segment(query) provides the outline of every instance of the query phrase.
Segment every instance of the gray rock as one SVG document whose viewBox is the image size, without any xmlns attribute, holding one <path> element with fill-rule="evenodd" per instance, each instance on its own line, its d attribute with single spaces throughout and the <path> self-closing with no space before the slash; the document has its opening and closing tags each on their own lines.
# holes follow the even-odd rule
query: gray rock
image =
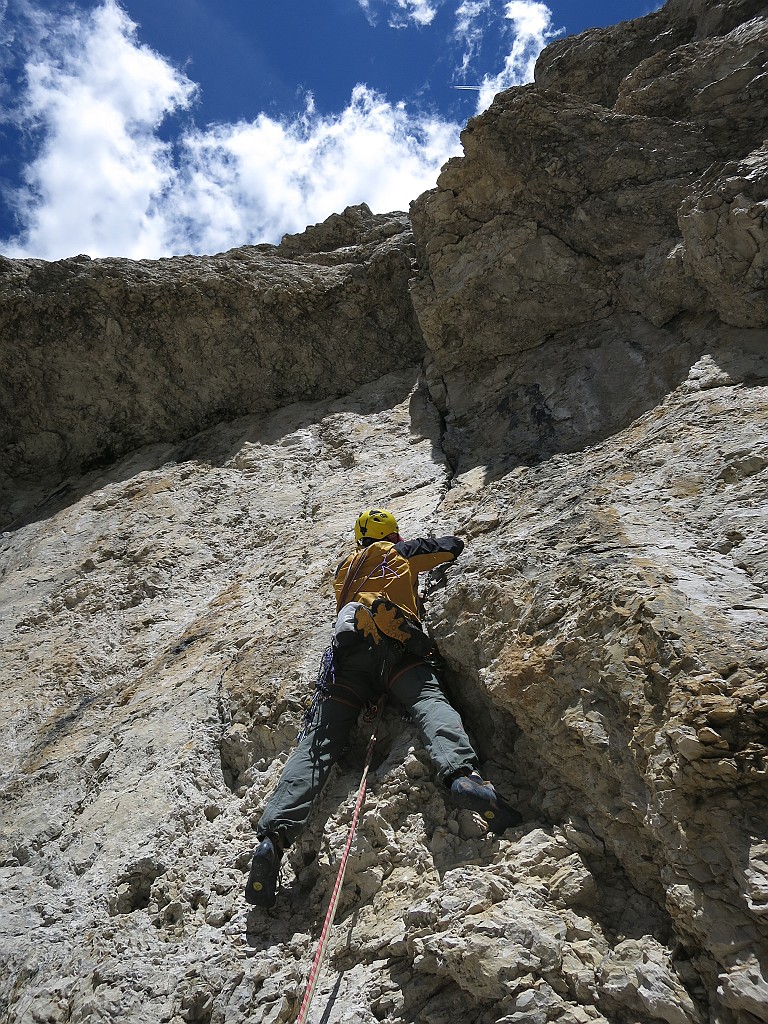
<svg viewBox="0 0 768 1024">
<path fill-rule="evenodd" d="M 357 208 L 338 219 L 347 227 L 343 233 L 325 227 L 322 242 L 335 248 L 318 254 L 318 230 L 307 233 L 314 242 L 287 238 L 283 246 L 248 246 L 215 256 L 138 261 L 77 257 L 52 263 L 0 259 L 0 462 L 0 526 L 17 518 L 58 485 L 67 494 L 67 477 L 109 465 L 130 450 L 151 443 L 181 440 L 220 420 L 267 412 L 296 401 L 341 396 L 388 371 L 421 358 L 424 346 L 406 293 L 411 264 L 410 230 L 405 215 L 376 218 Z"/>
<path fill-rule="evenodd" d="M 476 815 L 454 809 L 436 782 L 415 726 L 387 707 L 310 1021 L 400 1024 L 664 1021 L 668 1024 L 746 1024 L 767 1019 L 768 903 L 766 828 L 768 606 L 765 247 L 765 150 L 759 146 L 763 5 L 674 0 L 646 19 L 564 41 L 542 55 L 536 86 L 503 94 L 464 133 L 466 152 L 413 207 L 414 247 L 404 216 L 354 207 L 275 246 L 157 263 L 76 260 L 3 263 L 6 516 L 20 516 L 0 539 L 0 1005 L 6 1022 L 286 1022 L 296 1018 L 352 816 L 369 727 L 354 732 L 304 835 L 286 856 L 276 911 L 251 911 L 241 896 L 257 822 L 295 737 L 334 615 L 331 579 L 361 507 L 389 505 L 408 534 L 458 532 L 468 543 L 458 565 L 434 574 L 427 588 L 428 625 L 446 660 L 445 687 L 463 715 L 487 775 L 525 814 L 522 825 L 495 838 Z"/>
</svg>

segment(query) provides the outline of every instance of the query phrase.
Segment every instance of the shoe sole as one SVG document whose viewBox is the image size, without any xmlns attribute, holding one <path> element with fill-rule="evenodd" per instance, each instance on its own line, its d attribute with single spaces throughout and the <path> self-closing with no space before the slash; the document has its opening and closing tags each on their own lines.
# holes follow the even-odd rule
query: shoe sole
<svg viewBox="0 0 768 1024">
<path fill-rule="evenodd" d="M 254 858 L 251 867 L 248 881 L 245 888 L 245 899 L 251 905 L 269 908 L 276 903 L 276 893 L 277 871 L 274 865 L 265 858 Z"/>
<path fill-rule="evenodd" d="M 480 815 L 488 823 L 489 831 L 499 834 L 522 822 L 522 815 L 496 793 L 495 807 L 489 807 L 488 800 L 476 792 L 474 786 L 465 788 L 460 785 L 456 789 L 452 789 L 452 796 L 454 804 L 460 808 L 470 810 Z"/>
</svg>

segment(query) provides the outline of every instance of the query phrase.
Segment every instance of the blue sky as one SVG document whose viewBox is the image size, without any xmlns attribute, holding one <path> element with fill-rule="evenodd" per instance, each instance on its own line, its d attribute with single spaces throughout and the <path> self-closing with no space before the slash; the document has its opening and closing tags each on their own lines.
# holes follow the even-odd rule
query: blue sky
<svg viewBox="0 0 768 1024">
<path fill-rule="evenodd" d="M 80 253 L 150 258 L 189 252 L 212 253 L 243 244 L 275 241 L 352 204 L 366 201 L 376 213 L 405 208 L 421 192 L 434 186 L 441 164 L 461 152 L 458 136 L 467 119 L 487 107 L 496 91 L 531 80 L 534 59 L 546 43 L 563 35 L 643 15 L 660 6 L 650 0 L 544 2 L 533 0 L 210 0 L 0 0 L 0 252 L 10 256 L 56 259 Z"/>
</svg>

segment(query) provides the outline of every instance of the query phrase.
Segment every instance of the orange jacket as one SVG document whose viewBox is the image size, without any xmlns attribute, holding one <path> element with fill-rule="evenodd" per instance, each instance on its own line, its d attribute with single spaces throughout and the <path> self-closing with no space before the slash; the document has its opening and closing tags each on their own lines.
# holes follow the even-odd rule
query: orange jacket
<svg viewBox="0 0 768 1024">
<path fill-rule="evenodd" d="M 419 573 L 430 571 L 440 564 L 453 561 L 463 550 L 464 545 L 460 538 L 449 536 L 435 539 L 423 538 L 398 542 L 378 541 L 357 551 L 340 564 L 336 572 L 334 583 L 337 601 L 337 613 L 349 602 L 356 601 L 369 607 L 377 598 L 384 597 L 404 611 L 410 617 L 420 622 L 421 612 L 417 586 Z"/>
</svg>

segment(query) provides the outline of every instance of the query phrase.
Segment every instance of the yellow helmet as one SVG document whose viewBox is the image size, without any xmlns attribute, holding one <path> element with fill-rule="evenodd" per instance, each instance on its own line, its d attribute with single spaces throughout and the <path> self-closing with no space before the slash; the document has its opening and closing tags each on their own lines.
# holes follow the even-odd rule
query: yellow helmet
<svg viewBox="0 0 768 1024">
<path fill-rule="evenodd" d="M 370 509 L 361 513 L 355 523 L 354 531 L 358 545 L 365 540 L 380 540 L 392 534 L 399 534 L 398 525 L 393 513 L 386 509 Z"/>
</svg>

